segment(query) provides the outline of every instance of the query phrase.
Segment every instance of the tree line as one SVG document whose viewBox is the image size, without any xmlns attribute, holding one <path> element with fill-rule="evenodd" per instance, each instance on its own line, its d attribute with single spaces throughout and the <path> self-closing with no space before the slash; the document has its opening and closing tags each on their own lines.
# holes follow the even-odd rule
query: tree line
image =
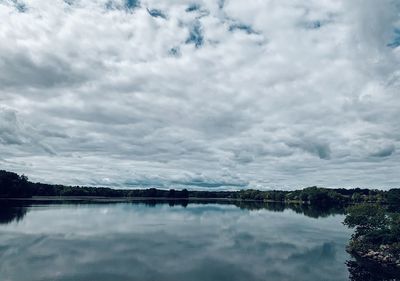
<svg viewBox="0 0 400 281">
<path fill-rule="evenodd" d="M 250 189 L 235 191 L 200 191 L 196 190 L 190 191 L 186 189 L 179 190 L 173 189 L 168 190 L 164 189 L 151 188 L 145 189 L 117 189 L 102 187 L 70 186 L 30 182 L 26 176 L 2 170 L 0 170 L 0 198 L 28 198 L 34 196 L 84 196 L 107 197 L 127 197 L 150 198 L 184 198 L 216 199 L 247 200 L 269 202 L 296 202 L 314 205 L 326 206 L 341 205 L 345 205 L 351 203 L 359 203 L 398 204 L 400 201 L 400 189 L 392 189 L 387 191 L 356 188 L 350 189 L 335 189 L 316 187 L 308 187 L 303 189 L 292 191 L 273 190 L 269 191 L 265 191 Z"/>
</svg>

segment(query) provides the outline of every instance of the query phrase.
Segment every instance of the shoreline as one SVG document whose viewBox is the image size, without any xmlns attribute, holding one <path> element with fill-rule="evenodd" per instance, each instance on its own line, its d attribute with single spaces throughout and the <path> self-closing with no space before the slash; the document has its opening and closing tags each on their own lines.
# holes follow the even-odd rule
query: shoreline
<svg viewBox="0 0 400 281">
<path fill-rule="evenodd" d="M 115 202 L 143 201 L 151 200 L 174 201 L 210 201 L 233 202 L 244 202 L 267 203 L 288 203 L 295 204 L 293 203 L 302 204 L 304 203 L 299 202 L 275 201 L 269 200 L 268 201 L 262 200 L 242 199 L 238 198 L 208 198 L 190 197 L 186 198 L 172 197 L 113 197 L 91 196 L 32 196 L 34 197 L 16 198 L 0 198 L 0 200 L 7 201 L 7 200 L 18 201 L 92 201 Z"/>
<path fill-rule="evenodd" d="M 375 251 L 371 249 L 364 251 L 354 249 L 347 247 L 346 251 L 359 263 L 365 266 L 373 268 L 377 268 L 388 274 L 395 276 L 395 277 L 400 278 L 400 260 L 398 259 L 388 258 L 387 253 L 384 252 L 384 250 L 379 250 Z"/>
<path fill-rule="evenodd" d="M 0 201 L 4 201 L 8 200 L 13 201 L 79 201 L 107 202 L 127 202 L 155 200 L 166 201 L 190 201 L 194 202 L 199 201 L 234 202 L 242 202 L 265 203 L 273 203 L 298 205 L 313 206 L 319 204 L 314 204 L 308 201 L 292 200 L 286 200 L 282 201 L 266 199 L 252 199 L 230 198 L 224 198 L 212 197 L 208 198 L 196 197 L 187 197 L 183 198 L 177 197 L 120 197 L 98 196 L 77 196 L 43 196 L 21 197 L 0 197 Z M 342 207 L 360 204 L 360 203 L 349 202 L 345 204 L 331 204 L 325 205 L 322 207 L 337 206 L 342 206 Z M 372 202 L 368 202 L 364 204 L 375 204 Z M 386 205 L 386 203 L 381 203 L 381 205 Z"/>
</svg>

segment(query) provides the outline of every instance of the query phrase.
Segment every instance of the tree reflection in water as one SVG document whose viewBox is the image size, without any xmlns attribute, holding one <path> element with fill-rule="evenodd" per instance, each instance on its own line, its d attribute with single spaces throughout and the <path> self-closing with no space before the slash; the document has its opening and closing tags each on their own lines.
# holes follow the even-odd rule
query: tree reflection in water
<svg viewBox="0 0 400 281">
<path fill-rule="evenodd" d="M 13 222 L 14 220 L 18 221 L 22 220 L 28 211 L 29 207 L 37 205 L 51 205 L 55 204 L 60 205 L 71 204 L 76 205 L 99 204 L 116 204 L 121 202 L 135 204 L 143 204 L 149 207 L 154 207 L 161 204 L 167 204 L 171 207 L 178 206 L 186 207 L 190 204 L 212 204 L 235 205 L 241 209 L 250 210 L 260 210 L 264 209 L 274 212 L 282 212 L 286 210 L 291 210 L 299 214 L 314 218 L 321 218 L 339 214 L 344 214 L 345 210 L 343 206 L 317 206 L 297 204 L 287 204 L 279 202 L 266 202 L 244 201 L 216 200 L 195 200 L 179 199 L 175 200 L 157 199 L 143 199 L 131 201 L 123 199 L 119 201 L 117 200 L 113 200 L 107 201 L 107 199 L 103 200 L 91 199 L 75 199 L 71 200 L 67 199 L 63 200 L 44 200 L 25 201 L 27 200 L 0 200 L 0 224 L 7 224 Z"/>
<path fill-rule="evenodd" d="M 349 279 L 352 281 L 400 281 L 400 272 L 396 272 L 396 270 L 391 270 L 387 268 L 384 268 L 378 265 L 364 261 L 358 260 L 350 260 L 346 262 L 349 272 Z"/>
<path fill-rule="evenodd" d="M 2 200 L 0 203 L 0 224 L 6 224 L 10 223 L 14 221 L 21 221 L 24 217 L 26 214 L 28 210 L 27 205 L 19 201 L 10 201 Z"/>
</svg>

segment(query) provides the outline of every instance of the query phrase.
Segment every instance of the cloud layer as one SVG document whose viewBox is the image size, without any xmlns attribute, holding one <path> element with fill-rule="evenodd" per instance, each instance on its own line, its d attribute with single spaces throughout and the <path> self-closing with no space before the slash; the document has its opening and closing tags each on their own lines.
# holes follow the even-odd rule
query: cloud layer
<svg viewBox="0 0 400 281">
<path fill-rule="evenodd" d="M 399 187 L 400 99 L 400 2 L 392 0 L 373 1 L 315 0 L 306 2 L 298 0 L 269 0 L 244 2 L 237 0 L 156 1 L 88 0 L 49 1 L 45 0 L 0 0 L 0 95 L 0 168 L 24 173 L 34 180 L 72 184 L 136 187 L 144 186 L 204 188 L 295 188 L 308 185 L 337 186 Z"/>
</svg>

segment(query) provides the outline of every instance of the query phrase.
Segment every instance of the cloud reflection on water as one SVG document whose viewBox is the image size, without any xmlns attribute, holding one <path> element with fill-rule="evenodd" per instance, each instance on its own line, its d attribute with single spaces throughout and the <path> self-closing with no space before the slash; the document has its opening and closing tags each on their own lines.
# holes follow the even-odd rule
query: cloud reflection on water
<svg viewBox="0 0 400 281">
<path fill-rule="evenodd" d="M 348 275 L 345 262 L 348 257 L 344 250 L 349 234 L 341 224 L 343 218 L 341 215 L 318 219 L 309 218 L 289 210 L 281 212 L 272 212 L 264 209 L 252 211 L 238 208 L 233 205 L 207 204 L 209 205 L 189 204 L 186 208 L 179 206 L 171 207 L 166 204 L 158 205 L 151 208 L 143 204 L 95 204 L 91 205 L 56 205 L 32 207 L 23 220 L 0 226 L 0 270 L 7 280 L 40 280 L 164 280 L 303 280 L 348 280 Z"/>
</svg>

